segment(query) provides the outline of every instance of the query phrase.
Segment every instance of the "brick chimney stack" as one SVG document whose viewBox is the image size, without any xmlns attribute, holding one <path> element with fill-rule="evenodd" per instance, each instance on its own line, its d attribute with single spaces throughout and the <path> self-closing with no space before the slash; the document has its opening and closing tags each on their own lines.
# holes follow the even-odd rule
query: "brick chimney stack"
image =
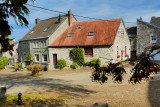
<svg viewBox="0 0 160 107">
<path fill-rule="evenodd" d="M 72 11 L 70 9 L 68 12 L 68 23 L 70 27 L 72 24 Z"/>
</svg>

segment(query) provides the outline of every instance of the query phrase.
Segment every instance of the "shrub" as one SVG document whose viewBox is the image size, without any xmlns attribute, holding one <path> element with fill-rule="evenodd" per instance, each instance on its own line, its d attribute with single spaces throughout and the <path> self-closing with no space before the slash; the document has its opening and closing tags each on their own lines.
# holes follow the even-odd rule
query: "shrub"
<svg viewBox="0 0 160 107">
<path fill-rule="evenodd" d="M 45 65 L 41 65 L 40 67 L 42 72 L 43 70 L 44 72 Z"/>
<path fill-rule="evenodd" d="M 7 68 L 8 62 L 8 58 L 6 57 L 1 57 L 0 60 L 0 69 L 5 69 L 6 66 Z"/>
<path fill-rule="evenodd" d="M 14 66 L 15 67 L 15 71 L 18 71 L 22 69 L 22 63 L 19 63 Z"/>
<path fill-rule="evenodd" d="M 61 69 L 62 69 L 67 66 L 67 62 L 63 59 L 59 59 L 57 63 L 57 67 Z"/>
<path fill-rule="evenodd" d="M 29 70 L 33 71 L 34 67 L 34 65 L 30 65 L 26 68 Z"/>
<path fill-rule="evenodd" d="M 85 61 L 84 60 L 83 50 L 80 48 L 73 48 L 70 52 L 70 56 L 73 61 L 76 62 L 77 62 L 77 64 L 81 66 L 84 65 Z"/>
<path fill-rule="evenodd" d="M 32 53 L 31 55 L 29 51 L 28 54 L 26 56 L 27 61 L 30 65 L 32 63 L 30 62 L 34 62 L 33 61 Z"/>
<path fill-rule="evenodd" d="M 90 64 L 92 65 L 90 66 L 94 66 L 97 62 L 100 67 L 101 65 L 101 60 L 99 59 L 91 59 Z"/>
<path fill-rule="evenodd" d="M 74 69 L 78 68 L 80 66 L 75 62 L 74 61 L 71 67 Z"/>
<path fill-rule="evenodd" d="M 86 62 L 85 65 L 86 66 L 91 66 L 91 63 L 90 62 Z"/>
<path fill-rule="evenodd" d="M 40 72 L 41 70 L 41 66 L 40 68 L 41 65 L 40 64 L 36 64 L 34 67 L 33 72 L 32 70 L 32 75 L 34 75 Z"/>
<path fill-rule="evenodd" d="M 14 62 L 13 61 L 12 66 L 16 66 L 16 62 Z"/>
</svg>

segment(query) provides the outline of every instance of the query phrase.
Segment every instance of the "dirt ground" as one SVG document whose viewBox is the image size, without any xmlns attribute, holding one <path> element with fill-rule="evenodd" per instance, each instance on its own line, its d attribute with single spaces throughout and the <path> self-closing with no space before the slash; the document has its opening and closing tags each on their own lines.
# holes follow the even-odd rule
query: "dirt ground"
<svg viewBox="0 0 160 107">
<path fill-rule="evenodd" d="M 95 82 L 91 82 L 91 78 L 90 78 L 92 70 L 90 69 L 69 70 L 59 70 L 44 72 L 40 73 L 39 78 L 45 78 L 42 80 L 43 79 L 31 80 L 27 80 L 15 81 L 14 86 L 12 86 L 9 90 L 10 93 L 16 93 L 17 89 L 21 88 L 21 90 L 28 90 L 32 88 L 37 92 L 38 91 L 49 92 L 54 95 L 55 91 L 57 93 L 63 94 L 69 97 L 70 99 L 64 101 L 64 105 L 67 106 L 71 107 L 78 106 L 82 106 L 87 107 L 95 103 L 107 103 L 110 107 L 114 106 L 119 107 L 160 107 L 160 77 L 157 76 L 156 79 L 155 79 L 148 81 L 142 81 L 141 84 L 137 84 L 133 85 L 128 83 L 128 79 L 130 78 L 130 70 L 132 66 L 126 64 L 125 68 L 127 72 L 124 77 L 123 83 L 119 84 L 113 82 L 110 76 L 106 84 L 100 85 L 101 84 Z M 27 76 L 28 72 L 23 76 Z M 34 90 L 30 90 L 31 93 Z"/>
</svg>

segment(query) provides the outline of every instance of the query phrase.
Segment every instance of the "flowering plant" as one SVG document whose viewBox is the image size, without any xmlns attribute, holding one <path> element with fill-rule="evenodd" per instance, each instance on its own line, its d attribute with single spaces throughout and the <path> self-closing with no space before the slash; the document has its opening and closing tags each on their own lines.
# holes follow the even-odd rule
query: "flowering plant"
<svg viewBox="0 0 160 107">
<path fill-rule="evenodd" d="M 129 54 L 125 54 L 125 57 L 129 56 L 127 55 Z"/>
<path fill-rule="evenodd" d="M 121 57 L 119 56 L 121 55 L 117 55 L 117 58 Z"/>
</svg>

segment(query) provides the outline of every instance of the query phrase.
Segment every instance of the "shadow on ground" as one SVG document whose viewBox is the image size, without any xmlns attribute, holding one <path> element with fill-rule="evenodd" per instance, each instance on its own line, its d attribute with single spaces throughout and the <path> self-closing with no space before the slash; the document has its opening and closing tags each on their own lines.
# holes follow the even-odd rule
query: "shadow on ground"
<svg viewBox="0 0 160 107">
<path fill-rule="evenodd" d="M 148 98 L 150 102 L 151 107 L 159 107 L 160 105 L 160 80 L 156 80 L 154 81 L 150 81 L 148 89 Z"/>
<path fill-rule="evenodd" d="M 11 88 L 10 88 L 12 93 L 17 91 L 20 90 L 22 92 L 29 92 L 41 90 L 57 90 L 61 92 L 63 94 L 71 96 L 78 96 L 87 95 L 91 93 L 95 93 L 95 92 L 84 88 L 83 86 L 79 85 L 72 85 L 71 82 L 73 81 L 68 81 L 60 79 L 48 78 L 40 78 L 38 79 L 33 79 L 21 81 L 15 81 L 14 86 Z M 14 89 L 13 91 L 12 89 L 13 87 Z"/>
</svg>

